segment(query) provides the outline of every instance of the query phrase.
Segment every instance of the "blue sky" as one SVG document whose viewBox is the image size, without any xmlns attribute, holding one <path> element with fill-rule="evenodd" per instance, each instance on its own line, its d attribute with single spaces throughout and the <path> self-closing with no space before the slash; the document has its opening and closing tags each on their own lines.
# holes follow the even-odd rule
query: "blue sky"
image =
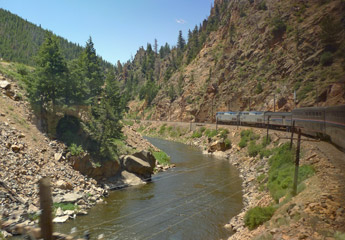
<svg viewBox="0 0 345 240">
<path fill-rule="evenodd" d="M 193 29 L 196 24 L 198 25 L 209 15 L 211 6 L 214 0 L 0 0 L 0 7 L 5 9 L 35 24 L 40 25 L 44 28 L 51 30 L 56 34 L 76 43 L 84 46 L 89 36 L 92 37 L 97 53 L 109 62 L 114 63 L 118 60 L 124 62 L 130 59 L 136 52 L 140 46 L 146 47 L 148 42 L 153 43 L 155 38 L 158 40 L 158 45 L 164 45 L 166 41 L 171 45 L 176 45 L 179 30 L 182 30 L 185 37 L 187 38 L 188 29 Z"/>
</svg>

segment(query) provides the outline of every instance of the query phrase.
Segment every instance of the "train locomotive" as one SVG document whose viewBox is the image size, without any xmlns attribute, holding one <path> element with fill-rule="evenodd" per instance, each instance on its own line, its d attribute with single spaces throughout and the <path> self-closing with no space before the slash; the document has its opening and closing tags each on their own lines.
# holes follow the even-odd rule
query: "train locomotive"
<svg viewBox="0 0 345 240">
<path fill-rule="evenodd" d="M 345 105 L 329 107 L 312 107 L 295 109 L 290 112 L 251 111 L 227 112 L 216 112 L 216 122 L 222 124 L 245 125 L 249 126 L 266 127 L 268 124 L 271 128 L 280 129 L 290 129 L 294 125 L 301 128 L 303 134 L 316 137 L 327 138 L 336 145 L 345 150 Z"/>
</svg>

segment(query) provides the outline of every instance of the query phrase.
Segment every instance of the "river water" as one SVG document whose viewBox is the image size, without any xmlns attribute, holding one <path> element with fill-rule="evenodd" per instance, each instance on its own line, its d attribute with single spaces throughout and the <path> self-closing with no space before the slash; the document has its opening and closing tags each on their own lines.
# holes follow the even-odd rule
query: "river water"
<svg viewBox="0 0 345 240">
<path fill-rule="evenodd" d="M 178 240 L 182 239 L 195 240 L 225 239 L 232 233 L 223 227 L 231 218 L 240 212 L 242 205 L 241 181 L 238 170 L 226 160 L 219 159 L 201 154 L 200 149 L 179 143 L 153 138 L 147 138 L 152 144 L 166 152 L 171 158 L 171 162 L 176 164 L 176 168 L 154 175 L 151 183 L 144 185 L 113 191 L 106 200 L 108 204 L 98 205 L 92 208 L 87 216 L 82 216 L 63 224 L 54 225 L 56 232 L 69 233 L 73 227 L 80 237 L 86 229 L 91 235 L 91 239 L 97 239 L 99 234 L 104 234 L 104 239 L 132 240 L 137 239 L 160 239 Z"/>
</svg>

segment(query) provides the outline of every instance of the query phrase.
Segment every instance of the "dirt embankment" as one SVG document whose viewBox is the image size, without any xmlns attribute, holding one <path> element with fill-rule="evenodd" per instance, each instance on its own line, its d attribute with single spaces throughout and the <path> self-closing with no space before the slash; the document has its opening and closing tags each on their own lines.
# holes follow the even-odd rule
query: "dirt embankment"
<svg viewBox="0 0 345 240">
<path fill-rule="evenodd" d="M 288 199 L 283 198 L 279 200 L 279 204 L 274 202 L 267 188 L 263 188 L 263 183 L 259 176 L 267 176 L 270 168 L 268 162 L 269 158 L 249 157 L 247 147 L 243 148 L 239 147 L 241 131 L 248 128 L 243 126 L 238 129 L 234 126 L 220 126 L 229 131 L 227 138 L 231 140 L 232 145 L 231 149 L 209 153 L 213 144 L 220 139 L 218 135 L 210 139 L 204 136 L 196 137 L 190 129 L 197 130 L 204 127 L 214 129 L 215 125 L 192 126 L 188 123 L 165 123 L 164 128 L 162 123 L 152 122 L 143 122 L 135 127 L 145 134 L 182 142 L 200 147 L 207 154 L 213 154 L 227 159 L 240 170 L 243 183 L 244 209 L 225 226 L 233 229 L 236 233 L 228 239 L 235 240 L 242 239 L 344 239 L 345 235 L 345 188 L 343 184 L 345 179 L 345 154 L 329 143 L 302 137 L 301 166 L 308 164 L 312 166 L 315 171 L 313 176 L 304 181 L 305 188 L 299 192 L 297 196 Z M 244 216 L 248 209 L 258 206 L 264 207 L 273 204 L 278 207 L 271 219 L 262 225 L 251 231 L 244 225 Z M 286 132 L 270 130 L 271 144 L 267 147 L 272 149 L 289 141 L 291 134 Z M 262 137 L 266 135 L 266 130 L 253 128 L 254 132 Z"/>
</svg>

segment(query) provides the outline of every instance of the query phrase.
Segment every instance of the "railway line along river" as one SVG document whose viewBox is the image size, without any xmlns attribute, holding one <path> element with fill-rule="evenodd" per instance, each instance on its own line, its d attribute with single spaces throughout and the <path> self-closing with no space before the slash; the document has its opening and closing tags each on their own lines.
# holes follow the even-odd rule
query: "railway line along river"
<svg viewBox="0 0 345 240">
<path fill-rule="evenodd" d="M 107 239 L 211 239 L 226 239 L 232 233 L 223 227 L 231 218 L 239 213 L 243 205 L 242 200 L 241 181 L 238 170 L 226 160 L 203 155 L 199 149 L 179 143 L 153 138 L 147 138 L 151 143 L 164 151 L 171 157 L 172 163 L 176 163 L 176 168 L 154 175 L 151 183 L 144 185 L 128 188 L 111 192 L 109 197 L 105 199 L 107 204 L 97 205 L 90 210 L 88 215 L 79 217 L 66 223 L 55 225 L 55 231 L 65 233 L 75 232 L 81 237 L 86 230 L 90 233 L 92 239 L 96 239 L 101 234 Z"/>
</svg>

